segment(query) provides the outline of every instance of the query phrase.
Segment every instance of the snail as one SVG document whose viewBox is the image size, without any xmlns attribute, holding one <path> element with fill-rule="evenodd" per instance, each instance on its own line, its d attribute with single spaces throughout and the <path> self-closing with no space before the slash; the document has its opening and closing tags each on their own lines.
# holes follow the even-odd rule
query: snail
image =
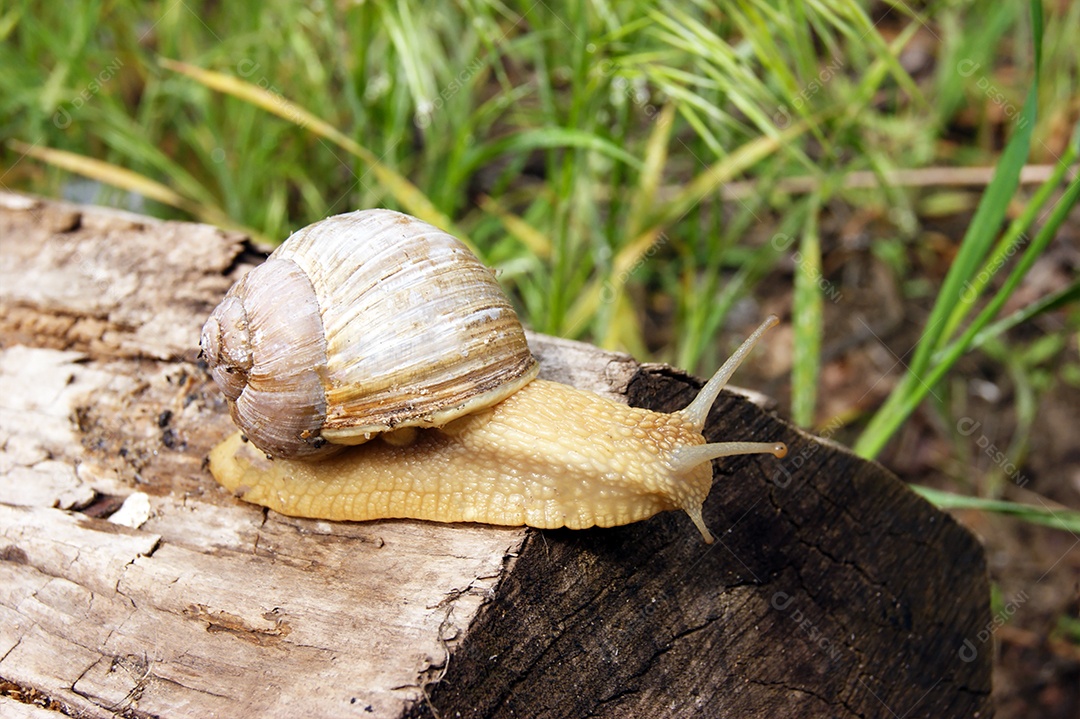
<svg viewBox="0 0 1080 719">
<path fill-rule="evenodd" d="M 388 210 L 366 210 L 330 217 L 296 232 L 263 263 L 238 281 L 205 323 L 200 340 L 202 352 L 240 430 L 211 450 L 209 470 L 219 483 L 242 498 L 288 515 L 337 520 L 403 518 L 571 529 L 624 525 L 676 508 L 687 512 L 706 542 L 713 541 L 700 513 L 712 484 L 712 458 L 765 452 L 783 458 L 787 447 L 779 442 L 707 442 L 702 434 L 709 409 L 731 375 L 777 318 L 771 315 L 732 355 L 686 408 L 669 414 L 632 407 L 566 385 L 534 378 L 539 370 L 511 305 L 488 268 L 458 239 L 413 217 Z"/>
</svg>

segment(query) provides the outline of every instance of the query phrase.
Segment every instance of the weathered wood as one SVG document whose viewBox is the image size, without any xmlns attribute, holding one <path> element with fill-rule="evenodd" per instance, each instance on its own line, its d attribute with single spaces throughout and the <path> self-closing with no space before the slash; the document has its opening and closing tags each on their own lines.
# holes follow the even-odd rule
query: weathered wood
<svg viewBox="0 0 1080 719">
<path fill-rule="evenodd" d="M 26 717 L 57 709 L 81 716 L 708 716 L 957 716 L 989 711 L 990 651 L 962 651 L 990 619 L 983 553 L 971 535 L 920 499 L 877 464 L 863 462 L 836 445 L 800 433 L 738 395 L 724 393 L 709 424 L 712 436 L 781 438 L 792 447 L 788 460 L 737 458 L 722 462 L 704 515 L 719 541 L 708 548 L 681 512 L 611 530 L 548 531 L 404 521 L 333 523 L 289 518 L 237 501 L 213 482 L 202 464 L 208 448 L 231 428 L 223 403 L 195 359 L 200 322 L 235 278 L 258 259 L 240 236 L 201 225 L 170 222 L 0 193 L 0 714 L 18 698 L 47 708 L 18 709 Z M 530 335 L 545 375 L 662 410 L 684 406 L 699 383 L 681 373 L 575 343 Z"/>
</svg>

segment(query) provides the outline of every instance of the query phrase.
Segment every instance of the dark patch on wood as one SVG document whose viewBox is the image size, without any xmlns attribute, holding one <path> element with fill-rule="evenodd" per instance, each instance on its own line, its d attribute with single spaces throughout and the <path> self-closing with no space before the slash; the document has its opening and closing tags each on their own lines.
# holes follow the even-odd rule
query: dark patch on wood
<svg viewBox="0 0 1080 719">
<path fill-rule="evenodd" d="M 103 339 L 107 332 L 117 332 L 126 329 L 109 323 L 105 318 L 50 308 L 45 310 L 19 303 L 13 304 L 0 303 L 0 348 L 18 344 L 99 354 L 122 354 Z"/>
<path fill-rule="evenodd" d="M 126 498 L 125 496 L 106 494 L 97 494 L 92 502 L 79 510 L 81 513 L 93 518 L 104 519 L 110 516 L 119 510 Z"/>
<path fill-rule="evenodd" d="M 178 435 L 175 429 L 167 428 L 162 433 L 161 440 L 163 445 L 170 450 L 182 451 L 186 449 L 187 445 Z"/>
<path fill-rule="evenodd" d="M 26 687 L 0 676 L 0 696 L 4 696 L 21 703 L 28 704 L 48 710 L 56 712 L 60 715 L 67 716 L 80 716 L 64 703 L 54 699 L 34 687 Z"/>
<path fill-rule="evenodd" d="M 255 627 L 241 617 L 222 611 L 214 611 L 203 605 L 191 605 L 182 612 L 184 616 L 207 624 L 206 630 L 211 633 L 220 632 L 231 634 L 244 641 L 263 646 L 274 646 L 293 631 L 289 622 L 274 612 L 264 613 L 262 617 L 273 624 L 269 627 Z"/>
<path fill-rule="evenodd" d="M 0 549 L 0 561 L 9 562 L 19 564 L 26 564 L 28 561 L 28 557 L 25 551 L 16 545 L 7 545 Z"/>
<path fill-rule="evenodd" d="M 81 527 L 97 532 L 108 534 L 135 536 L 139 536 L 139 531 L 133 528 L 111 522 L 106 519 L 87 515 L 79 512 L 77 524 Z"/>
<path fill-rule="evenodd" d="M 239 279 L 240 274 L 255 266 L 263 263 L 266 259 L 276 248 L 257 243 L 245 237 L 239 249 L 233 257 L 230 263 L 222 269 L 222 274 Z M 205 313 L 208 317 L 213 307 L 209 307 Z"/>
</svg>

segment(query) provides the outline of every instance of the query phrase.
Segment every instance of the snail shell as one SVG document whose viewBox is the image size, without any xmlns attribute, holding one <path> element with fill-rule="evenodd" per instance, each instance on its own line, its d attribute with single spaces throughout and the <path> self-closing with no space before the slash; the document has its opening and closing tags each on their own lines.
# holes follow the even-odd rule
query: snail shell
<svg viewBox="0 0 1080 719">
<path fill-rule="evenodd" d="M 255 446 L 275 457 L 313 459 L 332 454 L 342 445 L 361 444 L 377 434 L 400 428 L 442 426 L 456 418 L 498 403 L 534 378 L 538 369 L 513 309 L 488 268 L 458 239 L 416 218 L 388 210 L 368 210 L 334 216 L 300 230 L 235 285 L 205 323 L 201 337 L 202 354 L 228 402 L 233 419 Z"/>
</svg>

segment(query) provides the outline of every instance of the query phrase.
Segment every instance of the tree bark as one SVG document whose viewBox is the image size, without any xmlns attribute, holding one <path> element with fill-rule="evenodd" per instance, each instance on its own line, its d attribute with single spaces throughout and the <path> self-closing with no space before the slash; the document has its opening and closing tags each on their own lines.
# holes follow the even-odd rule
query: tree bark
<svg viewBox="0 0 1080 719">
<path fill-rule="evenodd" d="M 256 717 L 901 716 L 966 716 L 990 713 L 990 645 L 980 638 L 992 621 L 983 553 L 976 539 L 878 465 L 795 429 L 739 394 L 724 392 L 706 428 L 711 440 L 763 438 L 788 442 L 788 459 L 745 457 L 720 461 L 704 515 L 718 542 L 705 546 L 685 514 L 671 512 L 621 528 L 549 531 L 400 520 L 340 523 L 289 518 L 237 500 L 216 484 L 205 469 L 206 452 L 232 429 L 223 401 L 196 358 L 201 323 L 232 282 L 262 257 L 242 236 L 210 227 L 0 193 L 0 714 L 7 716 Z M 546 376 L 661 411 L 683 407 L 701 384 L 681 372 L 565 340 L 529 335 Z"/>
</svg>

